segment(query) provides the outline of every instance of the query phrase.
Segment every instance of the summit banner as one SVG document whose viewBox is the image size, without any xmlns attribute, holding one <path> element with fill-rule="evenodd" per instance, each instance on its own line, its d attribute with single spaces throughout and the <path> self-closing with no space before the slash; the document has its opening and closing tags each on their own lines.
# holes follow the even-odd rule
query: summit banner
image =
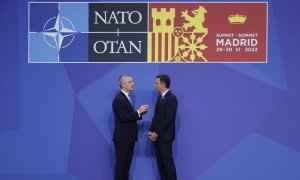
<svg viewBox="0 0 300 180">
<path fill-rule="evenodd" d="M 49 2 L 29 2 L 28 7 L 28 63 L 114 63 L 133 63 L 137 62 L 146 63 L 267 63 L 268 13 L 268 2 L 173 2 L 167 3 L 147 2 Z"/>
</svg>

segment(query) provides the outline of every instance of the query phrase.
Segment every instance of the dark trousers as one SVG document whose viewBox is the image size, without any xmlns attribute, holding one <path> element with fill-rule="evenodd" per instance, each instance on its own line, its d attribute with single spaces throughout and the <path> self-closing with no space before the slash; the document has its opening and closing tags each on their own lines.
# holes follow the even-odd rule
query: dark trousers
<svg viewBox="0 0 300 180">
<path fill-rule="evenodd" d="M 172 141 L 155 141 L 154 144 L 155 151 L 156 157 L 157 162 L 161 180 L 177 180 L 176 171 L 176 169 L 172 155 Z"/>
<path fill-rule="evenodd" d="M 114 142 L 115 148 L 115 154 L 116 158 L 115 167 L 115 180 L 128 180 L 129 176 L 129 173 L 133 155 L 134 151 L 134 142 Z"/>
</svg>

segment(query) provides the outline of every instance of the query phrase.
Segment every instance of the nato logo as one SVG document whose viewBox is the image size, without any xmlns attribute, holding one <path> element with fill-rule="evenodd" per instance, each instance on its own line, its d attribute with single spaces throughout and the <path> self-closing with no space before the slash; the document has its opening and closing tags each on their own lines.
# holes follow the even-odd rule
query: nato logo
<svg viewBox="0 0 300 180">
<path fill-rule="evenodd" d="M 33 63 L 42 63 L 93 62 L 147 62 L 147 17 L 148 7 L 147 3 L 137 3 L 133 7 L 131 3 L 76 3 L 69 3 L 65 2 L 51 3 L 31 2 L 28 4 L 29 12 L 28 51 L 28 62 Z"/>
<path fill-rule="evenodd" d="M 29 24 L 28 47 L 28 62 L 37 62 L 41 63 L 44 62 L 48 63 L 67 62 L 88 62 L 88 56 L 88 10 L 89 6 L 85 3 L 36 3 L 32 2 L 28 4 L 29 12 Z"/>
<path fill-rule="evenodd" d="M 57 17 L 50 18 L 45 24 L 41 33 L 42 34 L 45 41 L 48 45 L 58 50 L 58 51 L 62 48 L 69 46 L 74 39 L 74 35 L 76 32 L 73 24 L 68 18 L 64 17 L 61 17 L 58 13 Z M 69 36 L 70 36 L 69 40 L 67 40 Z M 66 28 L 69 27 L 71 28 Z"/>
</svg>

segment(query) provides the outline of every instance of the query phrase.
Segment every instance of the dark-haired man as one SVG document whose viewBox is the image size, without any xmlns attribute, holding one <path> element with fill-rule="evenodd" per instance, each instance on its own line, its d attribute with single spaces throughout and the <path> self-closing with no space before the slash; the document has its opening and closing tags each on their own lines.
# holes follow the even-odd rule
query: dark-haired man
<svg viewBox="0 0 300 180">
<path fill-rule="evenodd" d="M 162 74 L 156 77 L 155 83 L 155 87 L 156 91 L 160 93 L 159 97 L 157 99 L 154 114 L 148 135 L 149 139 L 154 142 L 155 153 L 161 180 L 176 180 L 177 178 L 176 173 L 176 169 L 174 161 L 172 155 L 172 144 L 175 137 L 175 121 L 178 104 L 176 96 L 169 90 L 169 88 L 171 81 L 168 75 Z"/>
</svg>

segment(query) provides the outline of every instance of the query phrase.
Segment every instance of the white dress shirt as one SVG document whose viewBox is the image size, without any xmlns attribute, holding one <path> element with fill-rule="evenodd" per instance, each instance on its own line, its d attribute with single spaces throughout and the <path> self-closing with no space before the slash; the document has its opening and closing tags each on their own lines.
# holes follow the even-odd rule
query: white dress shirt
<svg viewBox="0 0 300 180">
<path fill-rule="evenodd" d="M 129 93 L 126 92 L 121 89 L 121 92 L 125 94 L 131 104 L 133 104 L 133 103 L 129 96 Z M 137 109 L 136 111 L 137 111 L 139 116 L 140 118 L 140 113 Z"/>
<path fill-rule="evenodd" d="M 162 100 L 166 94 L 169 90 L 168 88 L 165 92 L 161 93 L 162 96 Z"/>
</svg>

